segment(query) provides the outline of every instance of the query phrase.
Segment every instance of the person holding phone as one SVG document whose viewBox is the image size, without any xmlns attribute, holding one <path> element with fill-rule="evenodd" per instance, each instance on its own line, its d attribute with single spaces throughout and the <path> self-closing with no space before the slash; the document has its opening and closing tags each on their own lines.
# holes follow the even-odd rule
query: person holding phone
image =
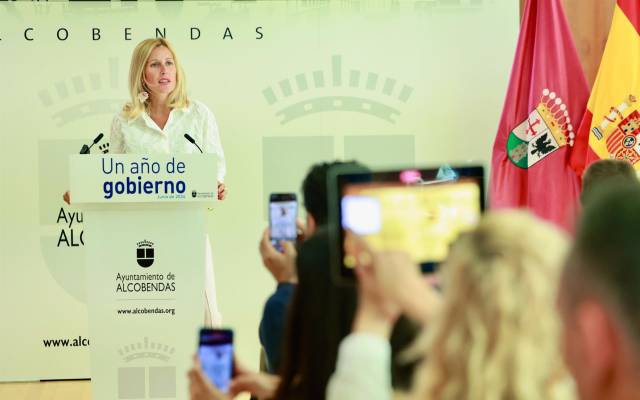
<svg viewBox="0 0 640 400">
<path fill-rule="evenodd" d="M 228 400 L 243 391 L 249 391 L 260 398 L 281 400 L 290 399 L 323 400 L 327 382 L 333 371 L 340 341 L 350 332 L 356 307 L 356 287 L 334 285 L 329 268 L 328 233 L 326 228 L 320 228 L 301 245 L 296 261 L 298 281 L 289 309 L 282 361 L 277 376 L 238 370 L 228 386 L 229 390 L 225 393 L 227 378 L 207 375 L 205 365 L 211 363 L 201 357 L 195 359 L 195 365 L 189 372 L 191 400 Z"/>
<path fill-rule="evenodd" d="M 429 330 L 414 348 L 414 355 L 424 355 L 424 361 L 414 376 L 413 399 L 544 399 L 563 400 L 575 398 L 572 382 L 563 364 L 559 350 L 559 320 L 553 311 L 555 306 L 555 291 L 560 279 L 561 267 L 569 247 L 568 237 L 556 227 L 526 212 L 509 210 L 487 213 L 475 229 L 459 236 L 440 270 L 444 290 L 442 297 L 429 285 L 425 284 L 419 268 L 406 251 L 374 251 L 363 238 L 349 232 L 345 241 L 346 251 L 357 260 L 355 272 L 358 280 L 359 302 L 352 333 L 341 342 L 336 369 L 328 386 L 326 400 L 393 399 L 389 372 L 390 352 L 388 338 L 392 323 L 401 311 Z"/>
<path fill-rule="evenodd" d="M 275 193 L 270 195 L 269 203 L 270 213 L 270 227 L 265 230 L 259 244 L 259 249 L 263 264 L 272 275 L 277 284 L 275 291 L 266 301 L 259 327 L 259 338 L 264 350 L 266 368 L 269 373 L 277 373 L 280 369 L 286 316 L 297 282 L 297 277 L 295 265 L 297 254 L 294 241 L 302 242 L 313 235 L 317 229 L 326 225 L 328 217 L 327 177 L 332 168 L 340 166 L 365 167 L 354 161 L 336 161 L 313 164 L 302 182 L 302 204 L 306 213 L 306 223 L 294 219 L 297 212 L 293 212 L 296 197 L 294 193 Z M 297 226 L 298 239 L 294 233 Z"/>
<path fill-rule="evenodd" d="M 110 141 L 110 153 L 147 154 L 164 154 L 209 153 L 217 155 L 217 198 L 223 201 L 227 195 L 227 189 L 224 183 L 226 168 L 225 158 L 215 117 L 209 108 L 201 102 L 188 98 L 185 73 L 171 44 L 164 38 L 145 39 L 134 48 L 129 71 L 129 89 L 130 99 L 112 121 Z M 208 235 L 207 238 L 206 252 L 205 285 L 205 325 L 220 326 L 221 316 L 217 306 L 212 256 Z M 189 134 L 194 144 L 184 136 Z"/>
</svg>

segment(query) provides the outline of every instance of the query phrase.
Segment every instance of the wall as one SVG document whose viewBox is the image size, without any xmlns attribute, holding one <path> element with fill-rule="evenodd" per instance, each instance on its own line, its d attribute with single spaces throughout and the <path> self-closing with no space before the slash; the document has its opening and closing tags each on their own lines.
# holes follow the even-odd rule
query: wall
<svg viewBox="0 0 640 400">
<path fill-rule="evenodd" d="M 4 80 L 0 134 L 0 243 L 3 328 L 0 337 L 0 359 L 13 361 L 0 365 L 0 380 L 23 380 L 88 377 L 88 347 L 60 348 L 44 347 L 43 339 L 87 337 L 86 295 L 81 223 L 71 222 L 69 215 L 77 210 L 63 203 L 61 195 L 68 186 L 67 157 L 101 132 L 108 134 L 111 121 L 126 99 L 129 57 L 136 43 L 161 29 L 174 44 L 186 69 L 190 96 L 206 103 L 216 115 L 228 161 L 229 199 L 207 215 L 214 255 L 218 298 L 226 325 L 235 329 L 239 359 L 257 367 L 259 350 L 257 328 L 264 301 L 276 286 L 260 262 L 256 246 L 266 223 L 266 198 L 271 191 L 296 191 L 311 163 L 338 158 L 357 158 L 375 167 L 465 162 L 488 163 L 517 39 L 517 3 L 509 0 L 432 0 L 403 2 L 326 2 L 322 1 L 214 2 L 98 2 L 44 3 L 12 2 L 0 4 L 0 57 Z M 234 38 L 224 37 L 228 27 Z"/>
</svg>

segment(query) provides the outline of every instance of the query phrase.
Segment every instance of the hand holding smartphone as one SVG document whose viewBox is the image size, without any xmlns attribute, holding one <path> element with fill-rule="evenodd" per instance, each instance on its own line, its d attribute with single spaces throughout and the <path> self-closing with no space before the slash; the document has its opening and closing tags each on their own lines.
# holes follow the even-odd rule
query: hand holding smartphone
<svg viewBox="0 0 640 400">
<path fill-rule="evenodd" d="M 280 241 L 295 241 L 297 237 L 297 229 L 296 225 L 297 211 L 297 202 L 295 193 L 271 193 L 269 201 L 269 214 L 270 236 L 272 244 L 278 251 L 283 252 L 282 246 L 280 246 Z"/>
<path fill-rule="evenodd" d="M 225 393 L 228 393 L 233 373 L 233 331 L 228 329 L 217 329 L 201 328 L 199 335 L 199 339 L 198 356 L 204 373 L 219 390 Z"/>
</svg>

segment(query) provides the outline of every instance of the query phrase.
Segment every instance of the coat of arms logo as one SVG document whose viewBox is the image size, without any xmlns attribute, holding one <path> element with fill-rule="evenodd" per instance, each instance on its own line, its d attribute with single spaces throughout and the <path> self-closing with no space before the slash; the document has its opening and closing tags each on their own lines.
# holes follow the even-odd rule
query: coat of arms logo
<svg viewBox="0 0 640 400">
<path fill-rule="evenodd" d="M 575 136 L 566 104 L 556 94 L 548 89 L 544 89 L 539 103 L 526 119 L 520 123 L 511 131 L 507 143 L 507 153 L 510 160 L 517 166 L 524 169 L 529 168 L 562 147 L 568 145 L 573 146 Z"/>
<path fill-rule="evenodd" d="M 137 262 L 140 267 L 146 268 L 150 267 L 153 263 L 155 258 L 153 243 L 147 240 L 142 241 L 137 243 L 137 249 L 136 254 Z"/>
<path fill-rule="evenodd" d="M 626 160 L 633 165 L 640 161 L 640 114 L 636 106 L 634 106 L 638 99 L 633 95 L 628 95 L 626 99 L 618 105 L 610 108 L 608 115 L 604 116 L 600 123 L 592 128 L 591 133 L 596 140 L 600 141 L 605 140 L 606 148 L 610 159 Z"/>
</svg>

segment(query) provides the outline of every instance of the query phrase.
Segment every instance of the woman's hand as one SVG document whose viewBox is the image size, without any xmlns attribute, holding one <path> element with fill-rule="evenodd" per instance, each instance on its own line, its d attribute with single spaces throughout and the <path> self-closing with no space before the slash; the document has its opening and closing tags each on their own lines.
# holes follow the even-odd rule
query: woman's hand
<svg viewBox="0 0 640 400">
<path fill-rule="evenodd" d="M 221 182 L 217 182 L 217 194 L 218 200 L 224 200 L 226 197 L 227 193 L 227 189 L 225 184 Z"/>
<path fill-rule="evenodd" d="M 259 251 L 264 265 L 269 271 L 278 283 L 287 282 L 297 283 L 295 262 L 297 255 L 294 245 L 288 241 L 281 241 L 280 244 L 283 249 L 283 253 L 280 252 L 272 245 L 270 237 L 270 229 L 266 228 L 259 244 Z"/>
<path fill-rule="evenodd" d="M 400 307 L 393 294 L 384 284 L 382 274 L 378 269 L 383 269 L 389 262 L 389 254 L 374 252 L 363 239 L 348 231 L 345 242 L 345 249 L 347 254 L 355 259 L 356 263 L 354 272 L 357 278 L 358 288 L 358 303 L 353 325 L 353 332 L 365 332 L 389 338 L 393 325 L 400 313 Z"/>
<path fill-rule="evenodd" d="M 198 357 L 194 355 L 194 366 L 188 371 L 189 386 L 190 400 L 230 400 L 231 398 L 217 389 L 203 373 Z"/>
<path fill-rule="evenodd" d="M 70 204 L 70 192 L 68 189 L 63 195 L 63 199 L 69 206 Z"/>
<path fill-rule="evenodd" d="M 440 303 L 439 295 L 424 279 L 418 266 L 414 263 L 406 252 L 396 251 L 373 251 L 362 238 L 348 231 L 345 242 L 345 252 L 356 260 L 356 274 L 359 286 L 359 312 L 365 321 L 376 319 L 380 322 L 388 321 L 393 322 L 401 310 L 415 321 L 426 324 Z M 358 328 L 356 323 L 353 328 Z"/>
<path fill-rule="evenodd" d="M 223 393 L 211 383 L 209 379 L 203 372 L 197 355 L 193 355 L 194 365 L 188 372 L 190 400 L 230 400 L 234 398 L 239 394 L 243 392 L 248 392 L 253 396 L 263 399 L 272 399 L 281 380 L 278 376 L 249 370 L 242 366 L 234 358 L 234 377 L 230 384 L 228 395 Z"/>
<path fill-rule="evenodd" d="M 278 386 L 280 383 L 280 378 L 276 375 L 259 372 L 250 371 L 242 366 L 235 359 L 235 376 L 230 385 L 230 396 L 234 397 L 243 392 L 248 392 L 252 395 L 260 399 L 272 399 L 274 396 Z"/>
</svg>

